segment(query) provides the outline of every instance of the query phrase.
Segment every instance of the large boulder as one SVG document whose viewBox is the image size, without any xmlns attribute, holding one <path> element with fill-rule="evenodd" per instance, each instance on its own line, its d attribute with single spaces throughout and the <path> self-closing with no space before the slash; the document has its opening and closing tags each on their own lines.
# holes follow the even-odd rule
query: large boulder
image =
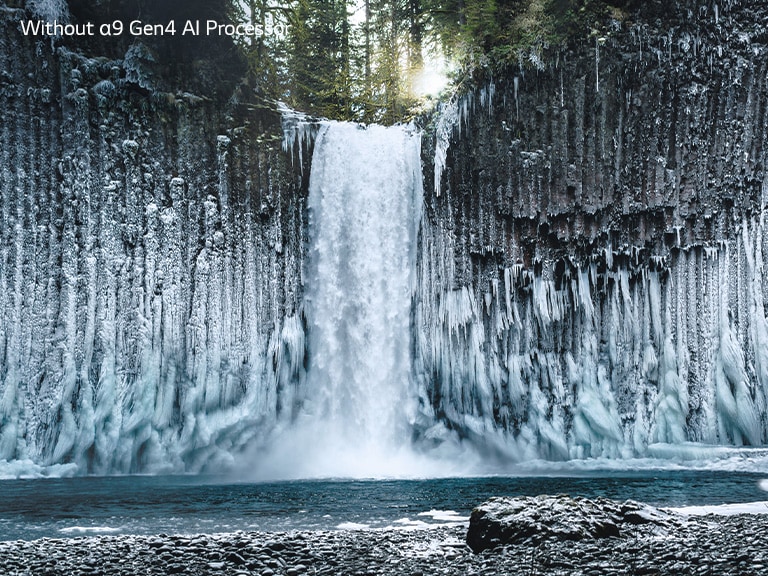
<svg viewBox="0 0 768 576">
<path fill-rule="evenodd" d="M 560 540 L 576 540 L 618 537 L 640 524 L 653 524 L 661 528 L 669 528 L 679 524 L 680 518 L 650 506 L 633 501 L 619 502 L 603 498 L 592 500 L 580 497 L 542 495 L 534 497 L 494 497 L 474 509 L 471 515 L 466 544 L 476 553 L 505 544 L 534 544 L 553 538 Z"/>
</svg>

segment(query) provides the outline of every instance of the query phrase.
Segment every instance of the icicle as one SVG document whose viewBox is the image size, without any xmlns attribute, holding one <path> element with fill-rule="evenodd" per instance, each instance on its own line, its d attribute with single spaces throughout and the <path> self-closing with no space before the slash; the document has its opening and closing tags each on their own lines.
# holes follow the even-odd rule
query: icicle
<svg viewBox="0 0 768 576">
<path fill-rule="evenodd" d="M 599 65 L 600 61 L 599 50 L 599 40 L 596 36 L 595 41 L 595 90 L 598 95 L 600 91 L 599 86 Z"/>
<path fill-rule="evenodd" d="M 305 114 L 291 109 L 282 103 L 278 103 L 278 109 L 281 113 L 281 119 L 283 134 L 282 146 L 283 150 L 290 155 L 292 164 L 295 159 L 293 149 L 297 146 L 297 153 L 300 170 L 303 174 L 304 164 L 303 151 L 311 147 L 317 129 L 321 122 L 314 122 Z"/>
<path fill-rule="evenodd" d="M 516 121 L 520 122 L 519 121 L 519 99 L 518 95 L 519 87 L 519 77 L 515 76 L 513 80 L 513 85 L 515 102 L 516 112 Z"/>
<path fill-rule="evenodd" d="M 455 97 L 443 106 L 439 114 L 435 134 L 434 177 L 435 194 L 439 197 L 441 192 L 441 182 L 451 138 L 454 131 L 460 123 L 459 108 Z"/>
</svg>

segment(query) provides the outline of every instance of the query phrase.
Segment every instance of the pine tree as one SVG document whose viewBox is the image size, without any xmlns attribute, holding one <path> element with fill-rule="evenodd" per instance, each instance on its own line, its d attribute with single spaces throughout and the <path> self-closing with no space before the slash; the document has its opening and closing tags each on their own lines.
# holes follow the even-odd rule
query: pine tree
<svg viewBox="0 0 768 576">
<path fill-rule="evenodd" d="M 290 87 L 290 100 L 294 106 L 301 107 L 314 114 L 335 118 L 349 118 L 352 113 L 352 88 L 350 64 L 350 29 L 347 0 L 299 0 L 291 20 L 290 35 L 290 54 L 288 61 L 291 76 Z"/>
</svg>

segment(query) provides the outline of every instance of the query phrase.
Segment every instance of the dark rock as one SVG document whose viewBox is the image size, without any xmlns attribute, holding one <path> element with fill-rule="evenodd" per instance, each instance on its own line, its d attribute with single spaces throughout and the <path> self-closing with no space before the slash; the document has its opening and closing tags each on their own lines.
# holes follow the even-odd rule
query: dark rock
<svg viewBox="0 0 768 576">
<path fill-rule="evenodd" d="M 604 515 L 616 526 L 621 537 L 566 539 L 558 532 L 552 532 L 542 540 L 527 538 L 475 554 L 465 545 L 456 545 L 467 532 L 458 526 L 412 531 L 346 531 L 228 535 L 209 535 L 201 552 L 179 544 L 171 537 L 120 536 L 23 542 L 0 542 L 0 575 L 42 574 L 64 576 L 87 573 L 126 576 L 165 576 L 169 574 L 212 575 L 216 574 L 265 576 L 313 574 L 323 576 L 363 574 L 381 576 L 468 576 L 538 574 L 641 574 L 764 575 L 767 555 L 763 544 L 768 516 L 716 517 L 678 517 L 634 502 L 619 503 L 606 500 L 584 501 L 561 496 L 527 499 L 531 502 L 556 503 L 563 513 L 562 522 L 578 523 L 579 514 L 589 513 L 592 520 Z M 526 512 L 540 524 L 553 514 L 551 507 L 531 507 Z M 263 546 L 282 542 L 285 552 L 266 556 Z M 246 561 L 247 568 L 234 566 L 230 558 L 236 549 Z M 165 562 L 156 552 L 170 546 L 173 560 Z M 597 524 L 583 521 L 582 532 L 593 530 Z M 260 557 L 275 564 L 268 568 L 259 562 Z M 149 542 L 161 542 L 160 546 L 149 547 Z M 241 539 L 247 546 L 235 545 Z"/>
<path fill-rule="evenodd" d="M 238 566 L 242 566 L 242 565 L 246 564 L 246 560 L 239 554 L 235 552 L 231 552 L 226 556 L 226 560 Z"/>
<path fill-rule="evenodd" d="M 621 536 L 623 528 L 643 524 L 652 524 L 667 528 L 680 522 L 676 517 L 649 506 L 631 501 L 620 503 L 600 498 L 593 500 L 578 497 L 574 498 L 564 495 L 513 498 L 501 497 L 492 498 L 472 511 L 466 539 L 468 545 L 476 553 L 504 544 L 539 543 L 552 539 L 557 541 L 595 539 Z"/>
</svg>

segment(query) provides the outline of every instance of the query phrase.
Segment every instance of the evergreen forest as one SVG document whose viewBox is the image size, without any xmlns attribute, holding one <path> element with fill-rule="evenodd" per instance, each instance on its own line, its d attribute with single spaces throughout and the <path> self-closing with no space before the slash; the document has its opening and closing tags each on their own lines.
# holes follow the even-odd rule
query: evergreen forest
<svg viewBox="0 0 768 576">
<path fill-rule="evenodd" d="M 147 23 L 192 19 L 251 24 L 265 31 L 260 35 L 228 37 L 157 37 L 140 39 L 154 53 L 153 60 L 163 63 L 165 77 L 195 78 L 208 84 L 209 92 L 227 93 L 235 78 L 260 100 L 280 100 L 297 109 L 326 118 L 392 124 L 414 116 L 437 95 L 436 77 L 450 77 L 450 85 L 455 87 L 476 75 L 501 74 L 510 67 L 542 67 L 550 52 L 591 36 L 602 37 L 624 26 L 638 0 L 392 0 L 191 0 L 181 3 L 170 0 L 70 0 L 68 10 L 73 21 L 104 22 L 140 18 Z M 94 46 L 94 52 L 125 51 L 137 38 L 123 37 Z M 431 74 L 431 86 L 424 85 L 426 75 Z"/>
</svg>

